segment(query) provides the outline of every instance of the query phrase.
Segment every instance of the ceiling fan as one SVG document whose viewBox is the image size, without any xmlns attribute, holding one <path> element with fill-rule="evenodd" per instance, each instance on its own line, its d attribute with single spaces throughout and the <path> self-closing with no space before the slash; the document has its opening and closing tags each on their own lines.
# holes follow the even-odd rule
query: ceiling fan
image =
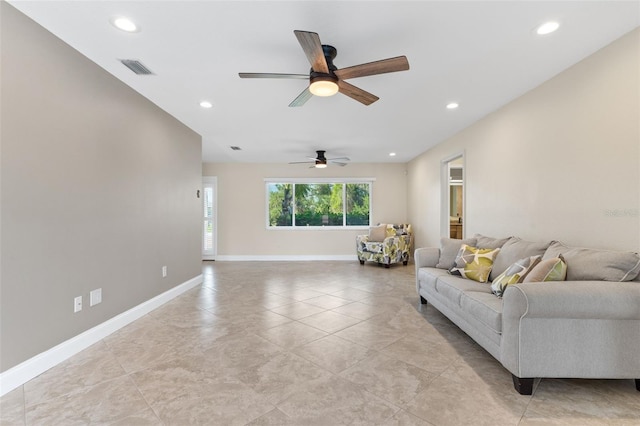
<svg viewBox="0 0 640 426">
<path fill-rule="evenodd" d="M 309 156 L 308 159 L 313 161 L 290 162 L 289 164 L 300 164 L 309 163 L 314 164 L 309 168 L 326 168 L 329 162 L 337 165 L 343 167 L 347 165 L 346 161 L 350 161 L 349 157 L 343 157 L 331 158 L 327 159 L 325 156 L 326 151 L 322 150 L 316 150 L 317 156 L 314 158 Z"/>
<path fill-rule="evenodd" d="M 332 63 L 337 54 L 337 49 L 333 46 L 321 44 L 318 34 L 313 32 L 295 30 L 294 33 L 312 66 L 309 74 L 251 73 L 239 73 L 240 78 L 309 79 L 310 85 L 290 103 L 288 107 L 296 107 L 303 106 L 313 95 L 320 96 L 331 96 L 339 92 L 365 105 L 369 105 L 380 98 L 344 81 L 348 79 L 393 72 L 408 70 L 409 64 L 405 55 L 339 69 Z"/>
</svg>

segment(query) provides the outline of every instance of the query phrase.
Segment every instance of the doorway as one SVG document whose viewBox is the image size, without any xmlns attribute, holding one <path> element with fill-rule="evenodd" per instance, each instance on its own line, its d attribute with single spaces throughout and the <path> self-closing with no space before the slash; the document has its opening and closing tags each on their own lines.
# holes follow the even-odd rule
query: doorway
<svg viewBox="0 0 640 426">
<path fill-rule="evenodd" d="M 442 191 L 441 202 L 441 236 L 456 239 L 463 239 L 465 227 L 465 198 L 464 194 L 465 184 L 464 153 L 460 153 L 443 159 L 441 165 L 442 169 L 441 177 Z"/>
<path fill-rule="evenodd" d="M 217 177 L 203 177 L 203 226 L 202 260 L 215 260 L 217 248 Z"/>
</svg>

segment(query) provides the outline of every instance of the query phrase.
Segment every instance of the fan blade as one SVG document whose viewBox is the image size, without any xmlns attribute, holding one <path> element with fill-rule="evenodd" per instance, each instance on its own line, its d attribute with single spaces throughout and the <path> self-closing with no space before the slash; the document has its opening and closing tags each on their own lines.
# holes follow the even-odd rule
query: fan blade
<svg viewBox="0 0 640 426">
<path fill-rule="evenodd" d="M 346 157 L 338 157 L 334 158 L 326 159 L 329 161 L 337 161 L 335 160 L 344 161 L 350 161 L 350 158 Z"/>
<path fill-rule="evenodd" d="M 239 78 L 264 78 L 287 79 L 309 79 L 309 75 L 301 74 L 293 74 L 271 73 L 244 73 L 243 72 L 239 73 Z"/>
<path fill-rule="evenodd" d="M 314 163 L 315 165 L 315 160 L 313 161 L 306 161 L 292 162 L 287 163 L 289 164 L 307 164 Z"/>
<path fill-rule="evenodd" d="M 332 163 L 337 165 L 341 167 L 343 167 L 347 165 L 347 163 L 339 162 L 332 161 Z"/>
<path fill-rule="evenodd" d="M 304 31 L 294 30 L 294 33 L 307 57 L 312 67 L 313 71 L 328 74 L 329 72 L 328 66 L 325 58 L 320 39 L 317 33 Z"/>
<path fill-rule="evenodd" d="M 289 107 L 300 107 L 304 105 L 313 95 L 310 91 L 308 87 L 303 91 L 289 104 Z"/>
<path fill-rule="evenodd" d="M 409 64 L 406 56 L 398 56 L 400 57 L 391 58 L 340 69 L 335 71 L 335 75 L 343 80 L 353 78 L 380 74 L 401 71 L 409 69 Z"/>
<path fill-rule="evenodd" d="M 378 97 L 346 82 L 339 79 L 338 84 L 340 93 L 350 97 L 353 99 L 358 101 L 365 105 L 369 105 L 378 100 Z"/>
</svg>

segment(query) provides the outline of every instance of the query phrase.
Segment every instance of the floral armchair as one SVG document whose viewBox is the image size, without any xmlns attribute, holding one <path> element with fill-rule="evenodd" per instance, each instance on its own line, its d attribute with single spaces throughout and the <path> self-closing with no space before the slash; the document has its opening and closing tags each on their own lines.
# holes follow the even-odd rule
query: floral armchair
<svg viewBox="0 0 640 426">
<path fill-rule="evenodd" d="M 380 225 L 371 227 L 368 235 L 356 235 L 357 255 L 360 263 L 363 264 L 367 261 L 373 261 L 383 265 L 387 268 L 392 264 L 401 262 L 406 266 L 410 256 L 412 244 L 412 233 L 410 224 L 378 224 Z"/>
</svg>

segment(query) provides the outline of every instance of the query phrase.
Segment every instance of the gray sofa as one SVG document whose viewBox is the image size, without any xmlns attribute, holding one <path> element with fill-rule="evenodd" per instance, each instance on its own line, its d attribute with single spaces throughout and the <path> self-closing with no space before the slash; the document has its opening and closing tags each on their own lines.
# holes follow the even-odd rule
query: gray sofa
<svg viewBox="0 0 640 426">
<path fill-rule="evenodd" d="M 524 241 L 518 238 L 498 239 L 478 235 L 463 242 L 471 246 L 483 248 L 501 248 L 495 259 L 489 280 L 493 280 L 514 262 L 523 257 L 539 255 L 544 259 L 562 254 L 566 264 L 566 281 L 532 282 L 509 285 L 500 299 L 491 292 L 491 282 L 483 283 L 453 275 L 448 271 L 463 241 L 442 238 L 442 248 L 420 248 L 415 251 L 416 283 L 421 303 L 428 303 L 446 316 L 500 362 L 513 376 L 514 387 L 520 394 L 531 395 L 535 378 L 582 378 L 635 379 L 636 390 L 640 391 L 640 283 L 637 277 L 640 267 L 640 258 L 637 253 L 609 251 L 568 247 L 558 242 L 541 243 Z"/>
</svg>

